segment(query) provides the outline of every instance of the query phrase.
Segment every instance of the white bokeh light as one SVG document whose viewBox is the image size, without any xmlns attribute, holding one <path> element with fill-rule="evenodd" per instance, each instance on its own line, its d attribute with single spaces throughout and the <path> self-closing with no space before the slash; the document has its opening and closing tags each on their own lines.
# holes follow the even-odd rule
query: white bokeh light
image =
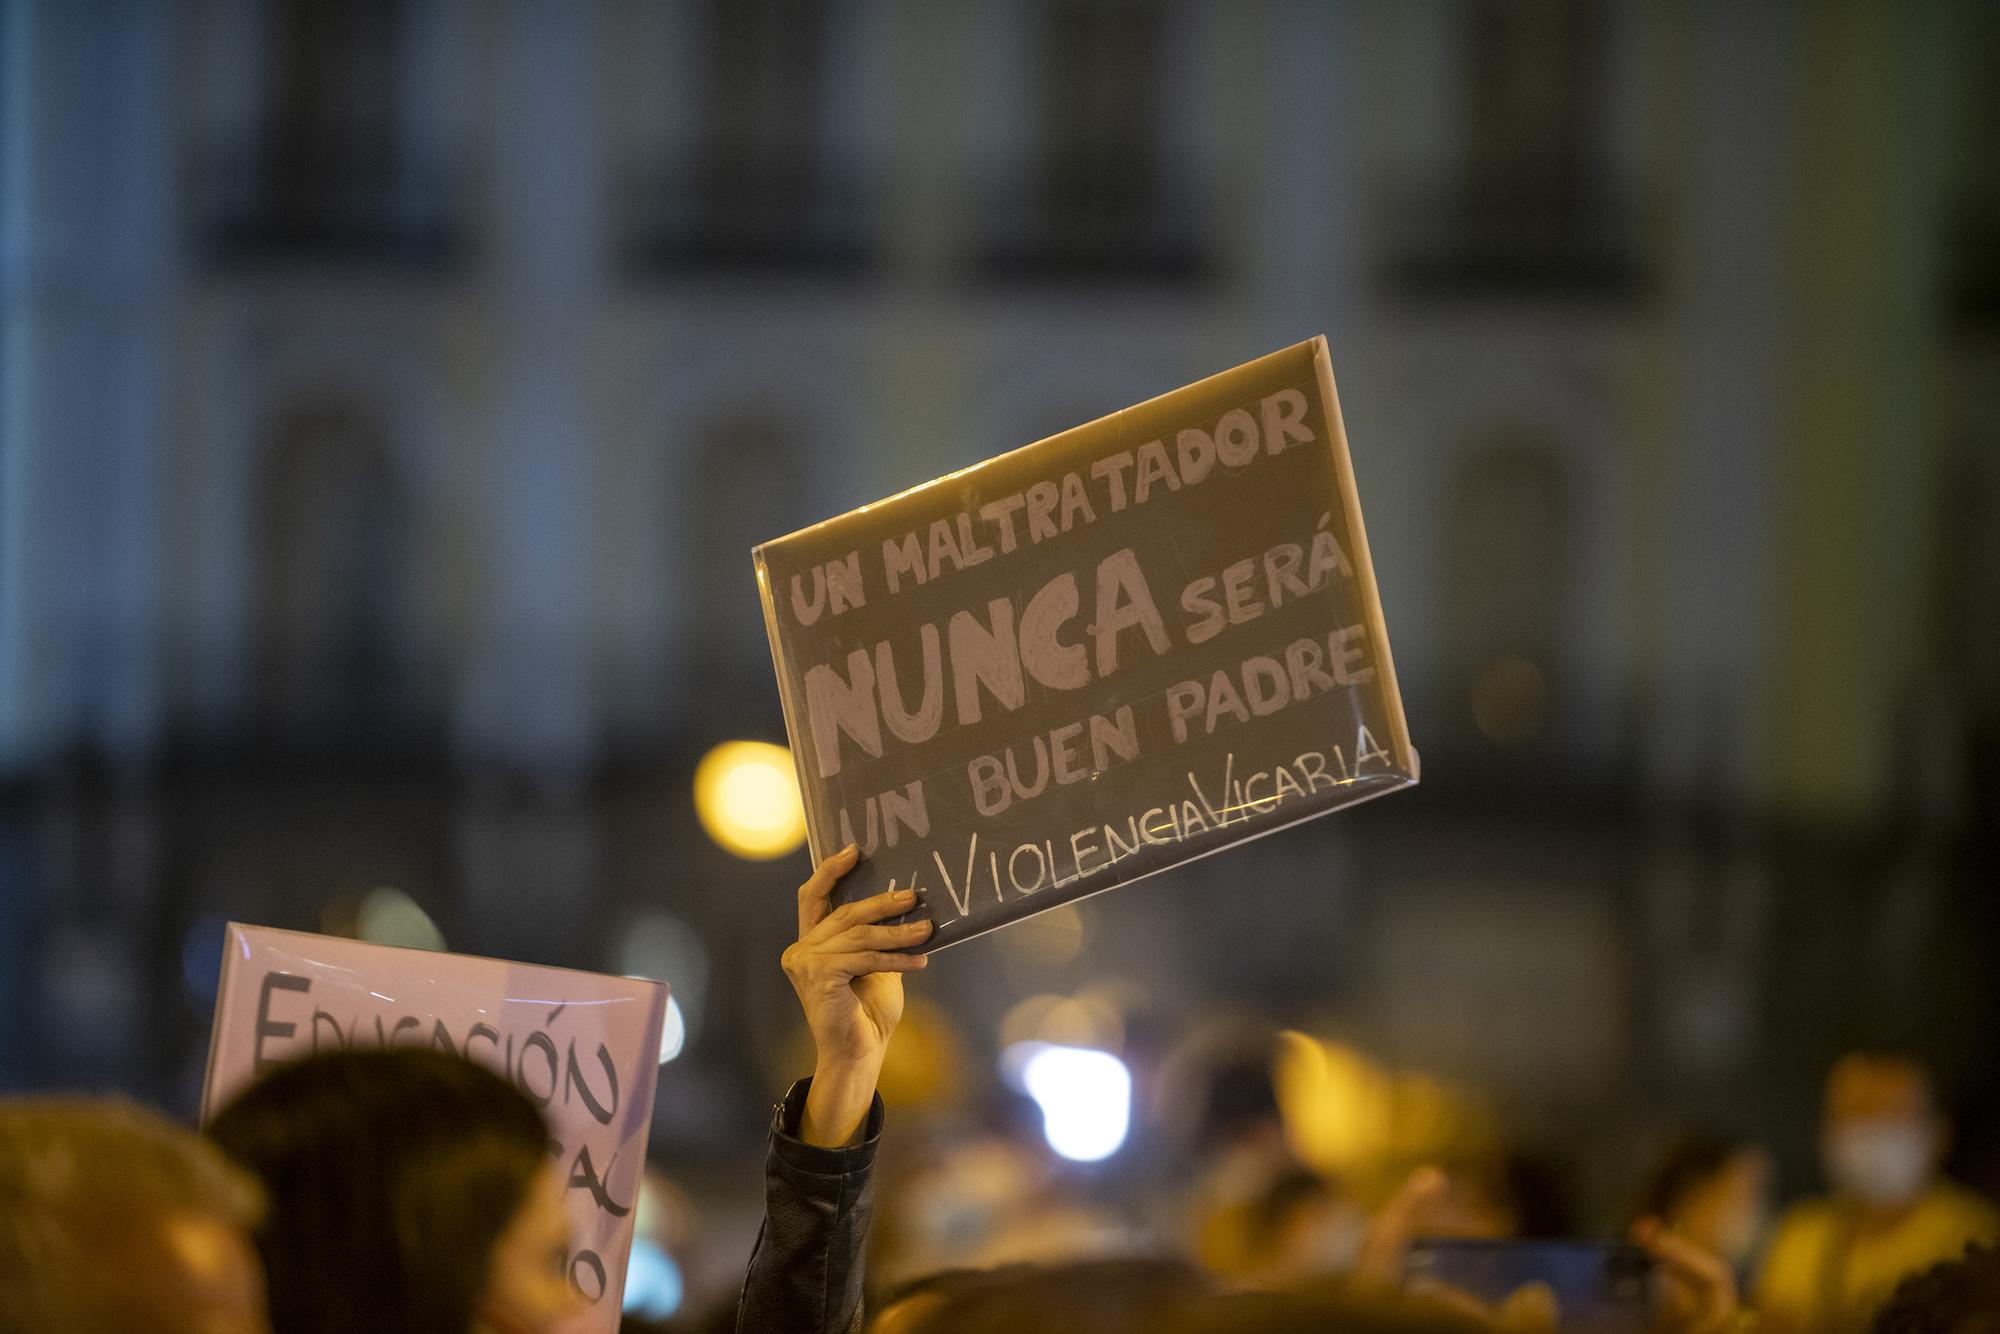
<svg viewBox="0 0 2000 1334">
<path fill-rule="evenodd" d="M 618 971 L 626 976 L 667 982 L 671 988 L 662 1039 L 661 1064 L 671 1060 L 699 1035 L 710 968 L 707 951 L 698 932 L 684 920 L 661 909 L 644 909 L 624 927 L 616 956 Z"/>
<path fill-rule="evenodd" d="M 1071 1161 L 1096 1162 L 1112 1155 L 1124 1144 L 1130 1125 L 1131 1075 L 1122 1061 L 1110 1053 L 1095 1049 L 1030 1042 L 1008 1052 L 1019 1064 L 1021 1084 L 1042 1110 L 1045 1136 L 1054 1152 Z"/>
<path fill-rule="evenodd" d="M 665 1065 L 681 1054 L 686 1042 L 687 1030 L 682 1010 L 677 1000 L 670 991 L 665 1012 L 659 1056 L 659 1064 Z"/>
<path fill-rule="evenodd" d="M 684 1278 L 677 1262 L 652 1239 L 641 1237 L 634 1240 L 629 1258 L 623 1302 L 623 1312 L 649 1320 L 665 1320 L 680 1310 L 684 1295 Z"/>
</svg>

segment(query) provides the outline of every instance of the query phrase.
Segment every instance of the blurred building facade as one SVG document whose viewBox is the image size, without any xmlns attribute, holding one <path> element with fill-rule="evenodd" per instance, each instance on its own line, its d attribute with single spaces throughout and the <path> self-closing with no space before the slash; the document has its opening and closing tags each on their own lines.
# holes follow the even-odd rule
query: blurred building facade
<svg viewBox="0 0 2000 1334">
<path fill-rule="evenodd" d="M 930 980 L 976 1031 L 1025 992 L 1126 975 L 1165 1017 L 1226 1005 L 1306 1008 L 1386 1049 L 1579 1119 L 1673 1107 L 1796 1121 L 1823 1059 L 1852 1037 L 1922 1038 L 1962 1068 L 2000 1034 L 2000 997 L 1982 971 L 2000 836 L 2000 200 L 1978 154 L 2000 129 L 2000 22 L 1982 5 L 1302 0 L 564 0 L 198 0 L 180 6 L 4 0 L 0 36 L 0 987 L 24 1022 L 0 1034 L 0 1083 L 84 1080 L 179 1097 L 200 1054 L 199 934 L 218 914 L 306 927 L 372 885 L 401 885 L 436 914 L 454 948 L 611 968 L 632 925 L 665 910 L 707 943 L 707 1028 L 775 1044 L 789 1010 L 772 963 L 786 926 L 782 885 L 704 844 L 687 807 L 693 756 L 726 735 L 782 735 L 748 560 L 751 544 L 1322 330 L 1329 337 L 1426 790 L 1088 906 L 1095 937 L 1079 963 L 985 951 Z M 1214 955 L 1248 884 L 1297 930 Z M 734 1095 L 766 1074 L 696 1034 L 687 1077 Z"/>
</svg>

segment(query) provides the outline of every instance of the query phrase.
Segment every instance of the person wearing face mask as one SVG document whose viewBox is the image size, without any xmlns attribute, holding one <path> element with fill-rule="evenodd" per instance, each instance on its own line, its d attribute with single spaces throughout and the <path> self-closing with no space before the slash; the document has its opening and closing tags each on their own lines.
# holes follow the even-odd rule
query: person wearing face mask
<svg viewBox="0 0 2000 1334">
<path fill-rule="evenodd" d="M 1772 1167 L 1767 1151 L 1754 1143 L 1707 1134 L 1691 1134 L 1678 1141 L 1663 1155 L 1643 1190 L 1635 1218 L 1656 1218 L 1663 1229 L 1726 1261 L 1740 1275 L 1744 1273 L 1763 1235 L 1767 1221 Z"/>
<path fill-rule="evenodd" d="M 1897 1053 L 1855 1052 L 1835 1063 L 1827 1083 L 1819 1150 L 1832 1193 L 1792 1208 L 1773 1236 L 1755 1292 L 1764 1329 L 1828 1331 L 1863 1328 L 1901 1280 L 1940 1261 L 1956 1258 L 1967 1245 L 2000 1239 L 2000 1214 L 1990 1202 L 1940 1175 L 1949 1133 L 1937 1105 L 1931 1074 L 1919 1060 Z"/>
</svg>

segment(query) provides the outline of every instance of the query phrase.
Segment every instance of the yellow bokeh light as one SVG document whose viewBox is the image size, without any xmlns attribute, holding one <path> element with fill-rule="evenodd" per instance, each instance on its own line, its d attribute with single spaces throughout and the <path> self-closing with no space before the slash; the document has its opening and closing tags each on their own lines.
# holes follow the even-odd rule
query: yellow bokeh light
<svg viewBox="0 0 2000 1334">
<path fill-rule="evenodd" d="M 695 773 L 694 794 L 697 813 L 705 831 L 724 849 L 747 860 L 766 860 L 784 856 L 797 848 L 805 838 L 806 826 L 791 755 L 785 747 L 762 742 L 732 741 L 716 746 L 701 761 Z"/>
<path fill-rule="evenodd" d="M 1390 1070 L 1351 1047 L 1292 1030 L 1279 1034 L 1272 1074 L 1289 1144 L 1303 1163 L 1342 1182 L 1364 1200 L 1379 1201 L 1399 1186 L 1416 1164 L 1476 1161 L 1497 1152 L 1499 1126 L 1491 1109 L 1471 1091 L 1455 1083 L 1418 1072 Z"/>
<path fill-rule="evenodd" d="M 1082 949 L 1086 938 L 1085 920 L 1075 905 L 1061 905 L 1012 925 L 998 936 L 999 947 L 1011 962 L 1029 968 L 1067 963 L 1075 959 Z"/>
</svg>

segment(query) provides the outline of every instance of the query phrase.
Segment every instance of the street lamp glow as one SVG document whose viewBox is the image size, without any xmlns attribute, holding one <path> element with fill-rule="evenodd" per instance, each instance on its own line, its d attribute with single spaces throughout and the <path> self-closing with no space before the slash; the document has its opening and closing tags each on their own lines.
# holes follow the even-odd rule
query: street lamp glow
<svg viewBox="0 0 2000 1334">
<path fill-rule="evenodd" d="M 356 915 L 356 936 L 363 941 L 434 951 L 445 950 L 444 938 L 432 919 L 414 899 L 402 890 L 387 885 L 370 890 L 360 902 Z"/>
<path fill-rule="evenodd" d="M 697 813 L 706 832 L 724 849 L 747 860 L 768 860 L 789 854 L 803 842 L 806 829 L 792 758 L 787 748 L 763 742 L 729 741 L 715 747 L 702 759 L 695 772 L 694 791 Z"/>
<path fill-rule="evenodd" d="M 1063 1158 L 1080 1162 L 1097 1162 L 1116 1152 L 1126 1139 L 1130 1123 L 1131 1079 L 1126 1065 L 1112 1054 L 1094 1049 L 1034 1043 L 1021 1067 L 1021 1083 L 1043 1112 L 1045 1136 L 1051 1148 Z"/>
</svg>

